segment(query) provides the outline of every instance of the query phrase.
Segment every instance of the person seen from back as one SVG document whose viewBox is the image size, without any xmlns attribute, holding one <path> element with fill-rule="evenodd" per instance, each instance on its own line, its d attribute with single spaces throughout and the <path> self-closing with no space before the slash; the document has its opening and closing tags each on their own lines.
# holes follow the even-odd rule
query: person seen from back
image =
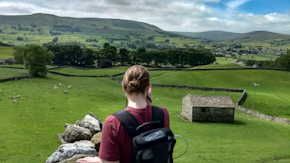
<svg viewBox="0 0 290 163">
<path fill-rule="evenodd" d="M 150 79 L 149 71 L 144 67 L 140 65 L 134 65 L 129 68 L 125 73 L 123 78 L 122 85 L 123 90 L 128 101 L 128 106 L 124 109 L 131 113 L 138 122 L 140 124 L 151 121 L 152 117 L 152 106 L 151 102 L 152 95 Z M 123 126 L 119 120 L 114 115 L 110 115 L 110 116 L 106 118 L 102 131 L 102 137 L 100 149 L 98 157 L 89 157 L 78 160 L 78 163 L 84 162 L 91 163 L 130 163 L 132 155 L 132 139 Z M 170 128 L 169 120 L 169 116 L 168 112 L 166 108 L 161 107 L 164 113 L 164 128 Z"/>
</svg>

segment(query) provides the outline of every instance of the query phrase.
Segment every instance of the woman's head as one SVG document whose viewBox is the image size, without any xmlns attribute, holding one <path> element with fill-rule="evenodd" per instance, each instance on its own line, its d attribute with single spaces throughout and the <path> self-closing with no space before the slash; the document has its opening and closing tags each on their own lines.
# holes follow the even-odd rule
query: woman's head
<svg viewBox="0 0 290 163">
<path fill-rule="evenodd" d="M 149 85 L 149 74 L 148 70 L 144 67 L 140 65 L 133 65 L 135 66 L 131 66 L 125 73 L 123 78 L 122 85 L 126 92 L 126 93 L 130 94 L 134 93 L 139 94 L 139 93 L 144 94 L 146 89 Z"/>
</svg>

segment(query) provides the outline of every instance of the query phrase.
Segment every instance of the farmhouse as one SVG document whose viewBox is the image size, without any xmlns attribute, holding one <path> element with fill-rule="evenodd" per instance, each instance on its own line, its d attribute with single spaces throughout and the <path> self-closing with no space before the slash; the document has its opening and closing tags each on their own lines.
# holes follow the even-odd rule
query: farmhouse
<svg viewBox="0 0 290 163">
<path fill-rule="evenodd" d="M 205 121 L 214 122 L 234 122 L 235 105 L 234 104 L 230 96 L 201 96 L 189 94 L 183 98 L 182 108 L 182 112 L 181 115 L 187 119 L 192 122 L 194 121 L 201 122 Z"/>
</svg>

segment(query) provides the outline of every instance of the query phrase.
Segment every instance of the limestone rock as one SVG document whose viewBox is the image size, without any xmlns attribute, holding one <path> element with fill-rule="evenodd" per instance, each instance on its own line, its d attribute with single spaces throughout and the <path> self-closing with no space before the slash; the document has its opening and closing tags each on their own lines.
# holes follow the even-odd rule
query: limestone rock
<svg viewBox="0 0 290 163">
<path fill-rule="evenodd" d="M 60 140 L 62 144 L 64 144 L 69 143 L 65 141 L 63 137 L 65 135 L 63 134 L 57 134 L 59 139 Z"/>
<path fill-rule="evenodd" d="M 101 131 L 102 131 L 103 122 L 93 113 L 91 112 L 89 115 L 93 117 L 98 120 L 100 125 Z"/>
<path fill-rule="evenodd" d="M 91 142 L 95 144 L 96 151 L 97 150 L 99 150 L 102 137 L 102 132 L 99 132 L 93 136 L 91 140 Z"/>
<path fill-rule="evenodd" d="M 81 127 L 74 125 L 68 125 L 66 128 L 66 129 L 62 137 L 65 142 L 72 143 L 76 141 L 83 140 L 90 140 L 93 135 L 94 134 L 91 134 L 90 130 L 86 128 Z"/>
<path fill-rule="evenodd" d="M 98 120 L 98 119 L 95 118 L 90 115 L 86 115 L 83 120 L 77 121 L 76 124 L 77 126 L 89 129 L 92 135 L 100 131 L 101 130 L 100 128 L 100 124 Z"/>
<path fill-rule="evenodd" d="M 87 156 L 96 156 L 97 154 L 97 152 L 93 143 L 87 140 L 83 140 L 85 141 L 79 141 L 74 143 L 62 144 L 46 161 L 46 163 L 56 163 L 72 157 L 75 155 L 79 154 L 83 154 Z"/>
</svg>

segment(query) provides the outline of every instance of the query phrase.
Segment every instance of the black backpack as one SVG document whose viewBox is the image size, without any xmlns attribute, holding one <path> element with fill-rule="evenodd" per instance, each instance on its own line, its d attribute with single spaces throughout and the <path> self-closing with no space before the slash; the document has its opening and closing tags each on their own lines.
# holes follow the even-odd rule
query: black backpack
<svg viewBox="0 0 290 163">
<path fill-rule="evenodd" d="M 113 115 L 117 117 L 126 130 L 132 138 L 133 150 L 132 156 L 131 163 L 173 163 L 173 157 L 172 157 L 174 145 L 175 145 L 176 141 L 173 134 L 171 130 L 167 128 L 164 128 L 164 113 L 162 109 L 156 106 L 152 106 L 152 122 L 146 122 L 140 125 L 129 111 L 125 110 L 122 110 L 113 114 Z M 149 126 L 150 128 L 149 130 L 145 131 L 144 126 Z"/>
</svg>

